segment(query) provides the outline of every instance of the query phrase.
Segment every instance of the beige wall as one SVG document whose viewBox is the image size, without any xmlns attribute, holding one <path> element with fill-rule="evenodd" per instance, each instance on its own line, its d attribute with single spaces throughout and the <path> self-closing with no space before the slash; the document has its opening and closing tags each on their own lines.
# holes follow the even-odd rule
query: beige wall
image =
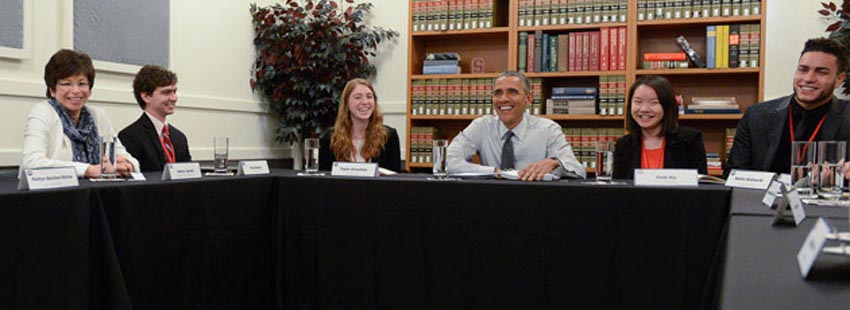
<svg viewBox="0 0 850 310">
<path fill-rule="evenodd" d="M 290 147 L 274 143 L 272 130 L 275 120 L 265 115 L 266 109 L 250 89 L 248 82 L 254 51 L 251 42 L 252 32 L 248 10 L 251 1 L 215 0 L 171 0 L 171 68 L 179 75 L 179 109 L 169 120 L 186 133 L 195 159 L 207 160 L 212 158 L 210 147 L 212 136 L 230 136 L 232 158 L 277 158 L 290 157 Z M 26 113 L 34 103 L 44 100 L 43 67 L 50 55 L 63 45 L 63 34 L 70 29 L 62 23 L 65 0 L 28 0 L 32 2 L 33 30 L 31 58 L 23 60 L 0 59 L 0 130 L 4 133 L 0 143 L 0 166 L 18 166 Z M 765 99 L 769 99 L 790 93 L 791 76 L 803 42 L 808 38 L 822 35 L 826 24 L 816 16 L 819 1 L 773 1 L 768 2 L 767 19 Z M 403 35 L 396 43 L 384 46 L 375 61 L 379 68 L 375 86 L 388 124 L 399 129 L 400 136 L 405 137 L 406 76 L 408 1 L 392 0 L 373 0 L 374 8 L 370 23 L 399 31 Z M 122 128 L 137 118 L 140 112 L 132 97 L 132 75 L 99 72 L 90 104 L 106 107 L 116 127 Z M 263 5 L 274 1 L 258 1 Z"/>
</svg>

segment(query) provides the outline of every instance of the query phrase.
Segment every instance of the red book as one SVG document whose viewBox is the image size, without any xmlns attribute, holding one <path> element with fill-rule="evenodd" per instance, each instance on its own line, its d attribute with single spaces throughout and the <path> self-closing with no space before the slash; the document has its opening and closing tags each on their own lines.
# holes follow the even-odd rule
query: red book
<svg viewBox="0 0 850 310">
<path fill-rule="evenodd" d="M 588 32 L 589 40 L 589 58 L 589 66 L 588 70 L 593 71 L 598 71 L 600 68 L 600 50 L 600 32 L 594 32 Z"/>
<path fill-rule="evenodd" d="M 569 61 L 568 62 L 568 71 L 578 71 L 578 66 L 576 66 L 577 62 L 576 54 L 577 54 L 576 50 L 578 46 L 577 33 L 569 33 L 568 56 Z"/>
<path fill-rule="evenodd" d="M 619 58 L 618 63 L 618 70 L 626 70 L 626 43 L 627 45 L 626 38 L 626 27 L 619 27 L 618 32 L 619 43 L 618 58 Z"/>
<path fill-rule="evenodd" d="M 600 64 L 599 70 L 604 71 L 609 71 L 609 41 L 610 43 L 609 34 L 609 28 L 600 28 L 600 53 L 599 66 Z"/>
<path fill-rule="evenodd" d="M 687 55 L 681 51 L 677 53 L 645 53 L 643 56 L 644 61 L 682 61 L 687 60 Z"/>
<path fill-rule="evenodd" d="M 618 28 L 609 28 L 609 69 L 613 71 L 618 70 L 619 56 L 619 45 L 618 32 L 619 34 Z"/>
<path fill-rule="evenodd" d="M 581 32 L 581 50 L 580 54 L 581 60 L 581 71 L 586 71 L 590 70 L 590 36 L 589 32 Z"/>
</svg>

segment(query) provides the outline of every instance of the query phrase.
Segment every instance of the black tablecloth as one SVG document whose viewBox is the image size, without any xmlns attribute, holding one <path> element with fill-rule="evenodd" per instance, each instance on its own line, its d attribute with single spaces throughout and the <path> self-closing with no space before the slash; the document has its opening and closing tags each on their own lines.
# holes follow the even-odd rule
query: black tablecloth
<svg viewBox="0 0 850 310">
<path fill-rule="evenodd" d="M 694 308 L 705 302 L 711 265 L 727 215 L 731 191 L 722 187 L 661 189 L 626 186 L 600 187 L 567 182 L 537 183 L 486 180 L 482 181 L 432 182 L 417 174 L 375 179 L 352 179 L 328 177 L 296 177 L 292 171 L 276 171 L 270 176 L 209 178 L 185 181 L 158 181 L 160 174 L 148 174 L 149 182 L 91 183 L 83 179 L 79 188 L 25 192 L 15 191 L 14 180 L 0 179 L 0 267 L 0 308 L 127 309 L 286 309 L 559 309 L 571 307 L 616 308 Z"/>
<path fill-rule="evenodd" d="M 728 212 L 729 190 L 719 187 L 684 189 L 637 188 L 629 186 L 605 187 L 558 183 L 536 184 L 502 181 L 431 182 L 386 179 L 366 180 L 327 178 L 281 178 L 280 187 L 289 236 L 300 236 L 288 269 L 300 271 L 288 284 L 299 309 L 551 309 L 578 308 L 696 308 L 703 301 L 706 279 Z"/>
</svg>

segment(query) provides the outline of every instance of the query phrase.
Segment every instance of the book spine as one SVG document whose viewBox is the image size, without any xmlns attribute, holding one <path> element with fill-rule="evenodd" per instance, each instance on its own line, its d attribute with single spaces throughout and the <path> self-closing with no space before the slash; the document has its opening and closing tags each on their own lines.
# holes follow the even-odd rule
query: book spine
<svg viewBox="0 0 850 310">
<path fill-rule="evenodd" d="M 549 54 L 548 52 L 549 58 L 549 72 L 558 72 L 558 35 L 550 35 L 549 38 Z"/>
<path fill-rule="evenodd" d="M 538 30 L 535 33 L 535 37 L 534 60 L 534 64 L 535 72 L 545 72 L 542 66 L 542 62 L 543 42 L 543 35 L 542 31 Z"/>
<path fill-rule="evenodd" d="M 568 71 L 578 71 L 577 60 L 577 48 L 578 46 L 577 33 L 568 33 L 569 40 L 568 49 Z"/>
<path fill-rule="evenodd" d="M 751 24 L 750 45 L 750 63 L 752 67 L 760 67 L 760 46 L 761 32 L 759 24 Z"/>
<path fill-rule="evenodd" d="M 528 32 L 519 32 L 518 55 L 518 68 L 517 68 L 519 72 L 527 72 L 527 62 L 528 54 L 527 56 L 528 44 Z"/>
<path fill-rule="evenodd" d="M 677 53 L 645 53 L 642 58 L 646 61 L 672 60 L 678 61 L 687 60 L 687 55 L 684 53 L 675 52 Z"/>
<path fill-rule="evenodd" d="M 452 66 L 427 66 L 423 67 L 423 75 L 449 74 L 459 74 L 460 68 L 457 66 Z"/>
<path fill-rule="evenodd" d="M 740 25 L 735 24 L 729 26 L 729 35 L 728 52 L 729 58 L 728 63 L 730 68 L 739 68 L 739 63 Z"/>
<path fill-rule="evenodd" d="M 600 42 L 599 51 L 600 56 L 599 59 L 599 70 L 604 71 L 608 71 L 610 68 L 610 57 L 609 55 L 610 51 L 610 47 L 609 28 L 601 28 L 599 34 L 600 37 L 599 42 Z"/>
<path fill-rule="evenodd" d="M 589 32 L 582 32 L 581 35 L 581 71 L 590 71 L 590 36 Z"/>
<path fill-rule="evenodd" d="M 541 63 L 540 72 L 548 72 L 549 70 L 549 34 L 545 33 L 543 33 L 542 38 L 542 50 L 541 55 L 542 59 Z"/>
<path fill-rule="evenodd" d="M 568 71 L 568 52 L 569 38 L 568 34 L 559 34 L 558 37 L 558 71 L 563 72 Z"/>
<path fill-rule="evenodd" d="M 627 48 L 626 27 L 618 27 L 618 37 L 619 41 L 618 48 L 618 70 L 626 70 L 626 52 Z"/>
<path fill-rule="evenodd" d="M 600 35 L 599 31 L 589 32 L 589 45 L 590 43 L 589 52 L 589 71 L 598 71 L 600 68 L 600 51 L 599 53 L 600 45 Z"/>
<path fill-rule="evenodd" d="M 538 67 L 534 66 L 537 60 L 535 57 L 535 51 L 537 50 L 536 45 L 537 43 L 536 34 L 528 33 L 528 43 L 527 58 L 528 56 L 527 65 L 527 72 L 537 72 Z"/>
<path fill-rule="evenodd" d="M 710 25 L 706 27 L 706 68 L 716 68 L 716 25 Z"/>
</svg>

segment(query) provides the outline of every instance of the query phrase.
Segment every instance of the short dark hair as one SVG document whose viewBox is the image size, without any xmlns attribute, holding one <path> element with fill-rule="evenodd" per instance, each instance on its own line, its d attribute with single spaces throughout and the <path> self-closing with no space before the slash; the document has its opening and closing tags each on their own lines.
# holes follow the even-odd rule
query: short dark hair
<svg viewBox="0 0 850 310">
<path fill-rule="evenodd" d="M 494 81 L 494 82 L 499 79 L 507 77 L 516 77 L 520 79 L 522 83 L 522 84 L 525 88 L 526 93 L 531 93 L 531 83 L 529 79 L 522 73 L 517 71 L 508 70 L 501 73 Z"/>
<path fill-rule="evenodd" d="M 133 83 L 134 95 L 141 109 L 145 109 L 146 105 L 145 101 L 141 98 L 141 94 L 144 93 L 152 94 L 157 88 L 176 84 L 178 81 L 176 74 L 164 68 L 154 65 L 144 65 L 136 75 Z"/>
<path fill-rule="evenodd" d="M 75 75 L 82 74 L 87 77 L 89 85 L 89 89 L 93 88 L 95 80 L 95 70 L 93 66 L 91 58 L 86 54 L 67 49 L 62 49 L 53 54 L 44 68 L 44 80 L 47 88 L 46 93 L 46 98 L 52 98 L 51 91 L 55 91 L 58 81 Z"/>
<path fill-rule="evenodd" d="M 848 65 L 848 50 L 846 46 L 835 40 L 827 38 L 814 38 L 806 41 L 804 48 L 800 55 L 802 58 L 802 55 L 808 52 L 823 52 L 832 55 L 836 57 L 837 70 L 836 75 L 840 74 L 843 72 L 847 71 Z"/>
<path fill-rule="evenodd" d="M 670 132 L 676 132 L 678 129 L 678 106 L 672 84 L 665 78 L 660 76 L 650 75 L 639 77 L 632 85 L 629 91 L 626 114 L 627 123 L 626 128 L 630 135 L 637 136 L 641 132 L 640 127 L 631 115 L 632 101 L 635 91 L 640 85 L 645 85 L 651 88 L 655 91 L 664 113 L 661 123 L 661 128 L 660 135 L 663 136 Z"/>
</svg>

